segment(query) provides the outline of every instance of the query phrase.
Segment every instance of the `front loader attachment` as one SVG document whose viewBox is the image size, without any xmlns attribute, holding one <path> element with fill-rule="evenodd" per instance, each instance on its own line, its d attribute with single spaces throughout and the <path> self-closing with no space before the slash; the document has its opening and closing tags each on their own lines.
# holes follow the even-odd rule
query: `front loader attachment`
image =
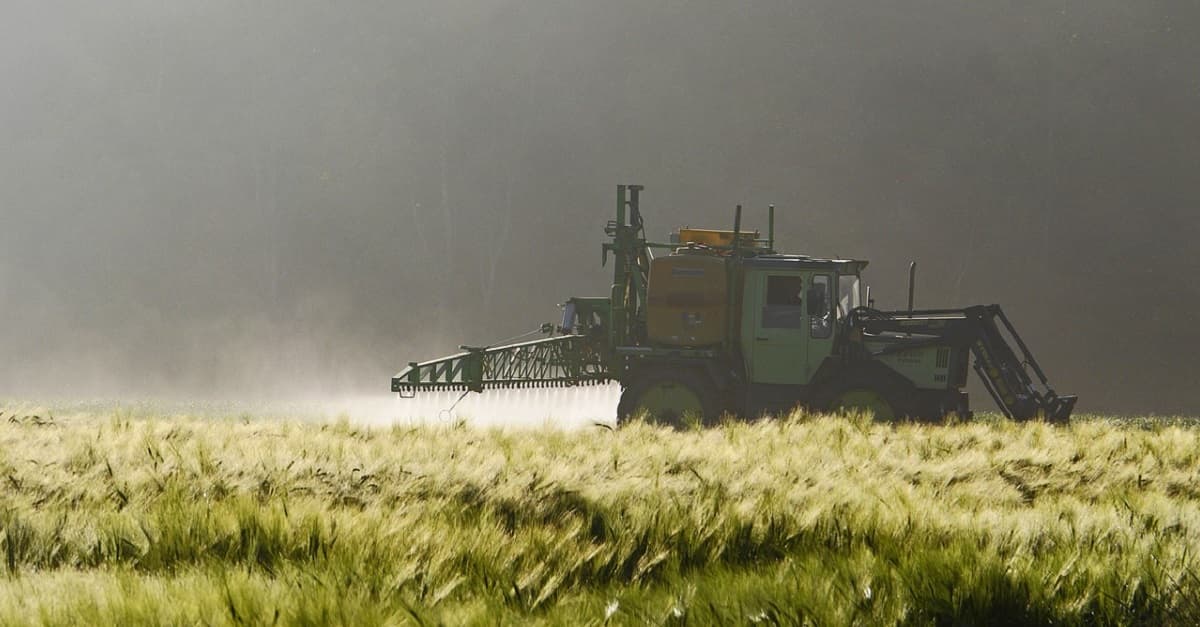
<svg viewBox="0 0 1200 627">
<path fill-rule="evenodd" d="M 391 390 L 407 398 L 419 391 L 454 390 L 480 392 L 487 389 L 548 387 L 558 387 L 607 382 L 610 378 L 599 353 L 585 335 L 565 335 L 496 347 L 460 347 L 464 352 L 439 359 L 418 363 L 414 362 L 393 377 Z"/>
<path fill-rule="evenodd" d="M 1050 386 L 1046 376 L 1017 332 L 998 305 L 970 307 L 966 311 L 977 331 L 971 346 L 975 359 L 974 368 L 993 398 L 1009 418 L 1026 419 L 1041 415 L 1052 422 L 1065 422 L 1070 416 L 1077 399 L 1075 395 L 1058 395 Z M 1015 342 L 1020 352 L 1019 358 L 1001 332 L 997 319 Z M 1030 370 L 1036 378 L 1031 377 Z"/>
<path fill-rule="evenodd" d="M 1077 399 L 1075 395 L 1060 395 L 1055 392 L 1033 355 L 998 305 L 992 304 L 956 309 L 887 312 L 861 308 L 852 313 L 851 325 L 860 325 L 866 334 L 891 334 L 892 340 L 901 340 L 874 355 L 903 351 L 922 345 L 950 345 L 968 348 L 974 356 L 974 368 L 991 396 L 1006 416 L 1017 421 L 1042 417 L 1053 422 L 1065 422 L 1070 416 Z"/>
</svg>

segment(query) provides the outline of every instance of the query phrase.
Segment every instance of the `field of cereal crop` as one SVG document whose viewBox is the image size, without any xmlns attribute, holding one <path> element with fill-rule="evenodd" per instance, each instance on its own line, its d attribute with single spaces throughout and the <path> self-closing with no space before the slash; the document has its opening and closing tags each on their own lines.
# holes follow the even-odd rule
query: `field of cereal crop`
<svg viewBox="0 0 1200 627">
<path fill-rule="evenodd" d="M 79 410 L 66 415 L 22 409 L 0 414 L 0 623 L 71 624 L 716 624 L 950 624 L 998 622 L 1036 624 L 1200 624 L 1200 430 L 1192 421 L 1079 417 L 1068 427 L 985 418 L 953 425 L 887 425 L 854 418 L 807 416 L 678 432 L 637 423 L 614 429 L 483 429 L 466 426 L 356 426 L 354 422 L 197 416 L 111 409 Z"/>
</svg>

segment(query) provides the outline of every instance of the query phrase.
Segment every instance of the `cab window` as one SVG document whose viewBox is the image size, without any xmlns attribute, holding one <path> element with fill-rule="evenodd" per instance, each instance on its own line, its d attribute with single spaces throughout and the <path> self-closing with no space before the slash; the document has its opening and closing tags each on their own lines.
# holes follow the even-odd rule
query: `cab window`
<svg viewBox="0 0 1200 627">
<path fill-rule="evenodd" d="M 766 280 L 765 301 L 762 307 L 761 328 L 788 328 L 799 329 L 803 327 L 803 279 L 799 276 L 775 276 L 767 275 Z"/>
<path fill-rule="evenodd" d="M 862 305 L 861 298 L 861 281 L 859 275 L 841 275 L 838 282 L 839 286 L 839 290 L 838 313 L 839 317 L 845 316 L 850 311 Z"/>
</svg>

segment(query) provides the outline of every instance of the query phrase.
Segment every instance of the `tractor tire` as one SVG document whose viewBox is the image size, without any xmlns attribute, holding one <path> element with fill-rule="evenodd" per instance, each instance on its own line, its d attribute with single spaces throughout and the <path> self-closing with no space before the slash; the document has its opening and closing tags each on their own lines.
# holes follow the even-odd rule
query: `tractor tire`
<svg viewBox="0 0 1200 627">
<path fill-rule="evenodd" d="M 911 402 L 911 396 L 902 384 L 889 377 L 871 373 L 855 373 L 831 383 L 821 395 L 816 404 L 820 410 L 832 413 L 869 412 L 873 414 L 876 421 L 892 422 L 912 417 L 917 413 Z"/>
<path fill-rule="evenodd" d="M 630 384 L 623 388 L 618 405 L 617 420 L 619 425 L 644 414 L 649 422 L 679 429 L 686 427 L 692 420 L 698 420 L 701 425 L 713 425 L 724 409 L 714 383 L 708 376 L 686 369 L 674 370 L 662 369 L 642 373 L 631 378 Z"/>
</svg>

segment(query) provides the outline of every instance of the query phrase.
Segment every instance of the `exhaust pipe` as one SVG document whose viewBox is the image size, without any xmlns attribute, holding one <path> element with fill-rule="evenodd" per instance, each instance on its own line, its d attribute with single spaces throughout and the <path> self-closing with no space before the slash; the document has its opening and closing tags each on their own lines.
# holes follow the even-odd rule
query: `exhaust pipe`
<svg viewBox="0 0 1200 627">
<path fill-rule="evenodd" d="M 774 253 L 775 233 L 775 204 L 770 204 L 768 208 L 768 244 L 769 252 Z"/>
<path fill-rule="evenodd" d="M 908 284 L 908 312 L 911 317 L 914 308 L 914 300 L 915 282 L 916 264 L 915 260 L 910 262 Z"/>
<path fill-rule="evenodd" d="M 739 251 L 740 237 L 742 210 L 742 205 L 736 205 L 733 237 L 732 247 L 735 254 Z"/>
</svg>

